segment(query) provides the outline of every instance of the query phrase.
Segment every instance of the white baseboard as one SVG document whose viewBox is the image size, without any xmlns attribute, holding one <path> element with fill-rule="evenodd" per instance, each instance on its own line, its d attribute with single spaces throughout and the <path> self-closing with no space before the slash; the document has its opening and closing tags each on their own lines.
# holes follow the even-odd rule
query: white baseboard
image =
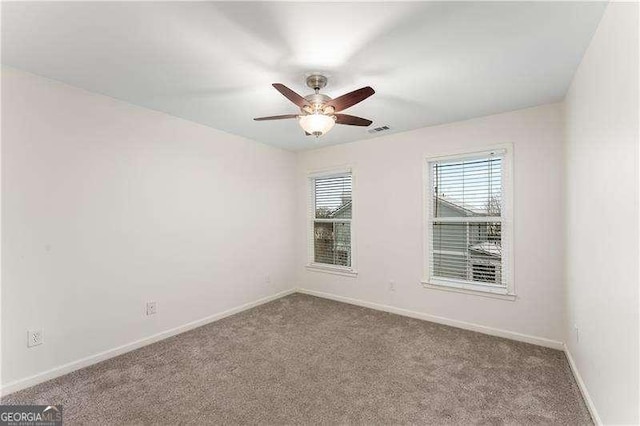
<svg viewBox="0 0 640 426">
<path fill-rule="evenodd" d="M 571 369 L 584 400 L 595 424 L 599 426 L 603 424 L 597 412 L 595 405 L 579 372 L 576 365 L 571 353 L 566 345 L 564 345 L 564 351 L 568 361 Z"/>
<path fill-rule="evenodd" d="M 92 365 L 105 360 L 182 333 L 235 314 L 294 293 L 296 289 L 290 289 L 271 296 L 265 297 L 189 323 L 156 334 L 118 347 L 83 358 L 46 371 L 35 375 L 6 384 L 0 388 L 0 395 L 6 395 L 35 385 Z"/>
<path fill-rule="evenodd" d="M 564 346 L 563 342 L 553 340 L 490 327 L 481 325 L 428 314 L 376 303 L 336 295 L 312 290 L 298 288 L 297 292 L 337 301 L 387 312 L 409 317 L 464 329 L 490 335 L 533 344 L 559 350 L 564 350 Z"/>
</svg>

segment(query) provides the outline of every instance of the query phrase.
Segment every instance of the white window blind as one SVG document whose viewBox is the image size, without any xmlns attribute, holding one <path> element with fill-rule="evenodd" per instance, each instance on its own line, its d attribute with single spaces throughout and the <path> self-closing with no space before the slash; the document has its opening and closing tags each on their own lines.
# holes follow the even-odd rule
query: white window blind
<svg viewBox="0 0 640 426">
<path fill-rule="evenodd" d="M 427 247 L 429 282 L 447 285 L 469 287 L 474 289 L 497 290 L 507 290 L 509 285 L 508 260 L 508 240 L 506 236 L 504 201 L 505 203 L 505 158 L 504 151 L 457 157 L 429 162 L 429 174 L 428 185 L 429 199 L 427 215 L 428 236 Z"/>
<path fill-rule="evenodd" d="M 352 217 L 352 173 L 342 173 L 328 176 L 315 177 L 311 178 L 311 203 L 312 209 L 310 213 L 311 243 L 310 251 L 312 264 L 325 265 L 348 268 L 352 268 L 352 231 L 351 227 Z"/>
</svg>

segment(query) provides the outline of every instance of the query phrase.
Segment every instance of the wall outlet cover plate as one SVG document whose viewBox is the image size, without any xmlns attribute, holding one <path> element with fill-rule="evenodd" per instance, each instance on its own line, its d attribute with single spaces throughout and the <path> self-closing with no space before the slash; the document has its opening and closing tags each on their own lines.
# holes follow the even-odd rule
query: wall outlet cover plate
<svg viewBox="0 0 640 426">
<path fill-rule="evenodd" d="M 31 330 L 28 330 L 28 339 L 27 346 L 30 347 L 38 346 L 42 344 L 43 342 L 43 331 L 40 329 L 35 329 Z"/>
</svg>

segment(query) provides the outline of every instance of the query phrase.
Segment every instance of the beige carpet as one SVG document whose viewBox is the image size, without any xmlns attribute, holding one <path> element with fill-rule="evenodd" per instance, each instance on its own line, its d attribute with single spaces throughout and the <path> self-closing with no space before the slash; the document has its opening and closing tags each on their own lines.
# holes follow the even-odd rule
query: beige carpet
<svg viewBox="0 0 640 426">
<path fill-rule="evenodd" d="M 184 423 L 219 424 L 345 424 L 591 424 L 590 418 L 562 352 L 299 294 L 295 294 L 3 398 L 2 403 L 64 404 L 65 423 L 156 424 Z"/>
</svg>

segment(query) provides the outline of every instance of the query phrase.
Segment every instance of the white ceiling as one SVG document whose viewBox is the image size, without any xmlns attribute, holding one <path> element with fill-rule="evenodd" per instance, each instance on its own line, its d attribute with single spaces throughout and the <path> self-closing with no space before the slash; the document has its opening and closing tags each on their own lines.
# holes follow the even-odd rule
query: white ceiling
<svg viewBox="0 0 640 426">
<path fill-rule="evenodd" d="M 325 92 L 333 97 L 370 84 L 378 93 L 344 112 L 374 120 L 372 127 L 387 125 L 397 132 L 563 100 L 573 75 L 607 4 L 599 2 L 472 2 L 386 3 L 176 2 L 2 2 L 2 63 L 10 66 L 290 150 L 308 149 L 373 137 L 364 127 L 337 126 L 323 138 L 305 137 L 295 120 L 253 122 L 252 117 L 298 112 L 296 107 L 270 86 L 277 81 L 306 96 L 310 91 L 304 84 L 304 73 L 321 70 L 331 77 Z"/>
</svg>

